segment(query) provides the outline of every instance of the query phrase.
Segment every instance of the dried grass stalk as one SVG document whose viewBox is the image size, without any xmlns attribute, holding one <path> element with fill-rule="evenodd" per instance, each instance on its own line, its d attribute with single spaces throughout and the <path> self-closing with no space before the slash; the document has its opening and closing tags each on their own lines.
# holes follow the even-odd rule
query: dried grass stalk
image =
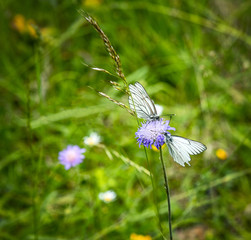
<svg viewBox="0 0 251 240">
<path fill-rule="evenodd" d="M 133 116 L 135 116 L 135 114 L 129 107 L 122 103 L 117 101 L 118 100 L 116 100 L 112 98 L 106 94 L 102 92 L 98 92 L 100 95 L 106 98 L 117 105 L 124 109 L 125 109 Z"/>
<path fill-rule="evenodd" d="M 95 20 L 83 10 L 79 10 L 80 14 L 94 27 L 99 34 L 104 43 L 105 46 L 109 54 L 114 61 L 115 62 L 116 70 L 117 75 L 124 81 L 125 86 L 127 86 L 128 85 L 124 74 L 122 70 L 120 58 L 111 44 L 110 40 L 109 39 L 103 31 Z"/>
</svg>

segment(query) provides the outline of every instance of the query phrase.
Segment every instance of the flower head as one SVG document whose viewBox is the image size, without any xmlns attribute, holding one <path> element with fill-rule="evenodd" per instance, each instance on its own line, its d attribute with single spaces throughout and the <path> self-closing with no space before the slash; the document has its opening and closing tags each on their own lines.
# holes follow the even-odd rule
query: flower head
<svg viewBox="0 0 251 240">
<path fill-rule="evenodd" d="M 51 27 L 43 27 L 42 29 L 41 27 L 40 33 L 41 31 L 41 36 L 43 41 L 52 45 L 53 43 L 54 37 L 56 33 L 56 29 Z"/>
<path fill-rule="evenodd" d="M 100 193 L 99 194 L 98 196 L 100 200 L 105 201 L 103 202 L 107 203 L 111 202 L 115 200 L 117 196 L 115 192 L 111 190 L 108 190 L 108 191 Z"/>
<path fill-rule="evenodd" d="M 16 14 L 13 19 L 12 24 L 15 30 L 16 29 L 19 33 L 24 34 L 29 34 L 32 38 L 36 38 L 38 37 L 35 27 L 34 29 L 35 22 L 32 20 L 31 19 L 27 20 L 23 15 L 19 14 Z"/>
<path fill-rule="evenodd" d="M 12 24 L 13 26 L 18 32 L 23 33 L 26 31 L 26 21 L 23 15 L 19 14 L 17 14 L 13 19 Z"/>
<path fill-rule="evenodd" d="M 163 119 L 159 119 L 161 120 L 149 121 L 145 122 L 147 123 L 142 123 L 142 125 L 138 130 L 136 133 L 136 137 L 139 144 L 139 146 L 144 145 L 145 147 L 149 147 L 149 145 L 151 149 L 153 144 L 158 150 L 165 142 L 165 138 L 164 134 L 171 134 L 167 131 L 170 130 L 174 130 L 175 132 L 175 128 L 169 126 L 169 121 L 163 121 Z"/>
<path fill-rule="evenodd" d="M 91 136 L 88 136 L 84 137 L 84 144 L 91 146 L 93 146 L 98 145 L 101 141 L 101 137 L 95 132 L 93 132 L 89 135 Z"/>
<path fill-rule="evenodd" d="M 227 152 L 225 150 L 220 148 L 221 149 L 217 149 L 216 154 L 217 157 L 221 160 L 226 160 L 228 156 Z"/>
<path fill-rule="evenodd" d="M 82 155 L 86 150 L 85 149 L 81 149 L 80 147 L 76 145 L 72 146 L 73 145 L 68 145 L 67 148 L 62 151 L 59 152 L 59 154 L 58 158 L 61 164 L 64 165 L 66 170 L 70 169 L 70 168 L 75 166 L 81 163 L 85 157 L 86 156 Z"/>
<path fill-rule="evenodd" d="M 130 235 L 130 240 L 152 240 L 151 236 L 147 235 L 140 235 L 133 233 Z"/>
<path fill-rule="evenodd" d="M 156 152 L 159 152 L 161 150 L 157 149 L 153 144 L 152 146 L 152 150 Z M 166 145 L 167 144 L 162 145 L 162 149 L 163 149 L 167 146 Z"/>
<path fill-rule="evenodd" d="M 99 6 L 102 2 L 102 0 L 84 0 L 82 1 L 83 5 L 84 5 L 88 7 L 94 7 Z"/>
</svg>

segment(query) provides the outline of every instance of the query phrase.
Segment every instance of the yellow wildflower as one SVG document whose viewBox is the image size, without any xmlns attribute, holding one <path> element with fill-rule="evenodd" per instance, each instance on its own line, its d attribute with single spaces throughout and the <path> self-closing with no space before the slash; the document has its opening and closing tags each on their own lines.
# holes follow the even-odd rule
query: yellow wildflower
<svg viewBox="0 0 251 240">
<path fill-rule="evenodd" d="M 26 22 L 24 16 L 20 14 L 17 14 L 13 19 L 12 23 L 14 28 L 18 31 L 18 32 L 23 33 L 26 31 Z"/>
<path fill-rule="evenodd" d="M 24 34 L 28 34 L 32 37 L 35 38 L 39 37 L 37 35 L 37 33 L 34 27 L 35 23 L 33 20 L 26 20 L 24 16 L 20 14 L 18 14 L 14 16 L 12 23 L 13 26 L 19 33 Z"/>
<path fill-rule="evenodd" d="M 159 150 L 153 145 L 152 144 L 152 149 L 157 152 L 159 152 Z M 162 149 L 166 147 L 166 144 L 164 144 L 163 146 L 162 144 Z"/>
<path fill-rule="evenodd" d="M 56 29 L 49 27 L 45 27 L 41 29 L 41 33 L 42 39 L 43 41 L 49 43 L 53 43 L 55 32 L 56 34 Z"/>
<path fill-rule="evenodd" d="M 37 38 L 37 36 L 38 38 L 37 33 L 34 27 L 35 23 L 33 20 L 28 20 L 27 23 L 27 31 L 31 37 L 32 35 L 33 38 Z"/>
<path fill-rule="evenodd" d="M 101 4 L 102 0 L 83 0 L 82 3 L 84 6 L 91 7 L 99 6 Z"/>
<path fill-rule="evenodd" d="M 221 149 L 217 149 L 216 154 L 217 157 L 221 160 L 226 160 L 228 156 L 227 152 L 225 150 L 220 148 Z"/>
<path fill-rule="evenodd" d="M 140 235 L 133 233 L 130 235 L 130 240 L 152 240 L 151 236 L 147 235 L 143 236 L 145 235 Z"/>
</svg>

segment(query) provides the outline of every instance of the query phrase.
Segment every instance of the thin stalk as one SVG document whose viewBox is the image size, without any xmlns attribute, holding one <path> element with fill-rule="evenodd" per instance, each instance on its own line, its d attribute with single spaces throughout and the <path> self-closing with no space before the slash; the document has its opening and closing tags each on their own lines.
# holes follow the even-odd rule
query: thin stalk
<svg viewBox="0 0 251 240">
<path fill-rule="evenodd" d="M 30 83 L 28 79 L 27 88 L 27 106 L 26 104 L 27 110 L 26 116 L 27 118 L 27 143 L 29 148 L 30 154 L 30 158 L 32 166 L 33 171 L 35 170 L 34 151 L 33 152 L 32 139 L 31 120 L 31 108 L 30 103 L 31 105 L 30 92 Z M 38 228 L 37 215 L 38 217 L 36 200 L 37 192 L 36 185 L 36 181 L 33 177 L 32 188 L 32 206 L 33 228 L 34 239 L 37 240 L 38 238 Z"/>
<path fill-rule="evenodd" d="M 35 45 L 34 50 L 34 57 L 36 72 L 36 76 L 38 89 L 38 93 L 39 101 L 40 110 L 41 112 L 42 104 L 43 103 L 42 100 L 43 100 L 42 87 L 41 70 L 40 62 L 41 58 L 40 60 L 39 47 L 39 45 Z"/>
<path fill-rule="evenodd" d="M 152 193 L 155 209 L 158 220 L 158 225 L 161 233 L 164 239 L 165 239 L 163 231 L 161 224 L 160 214 L 158 206 L 157 197 L 155 194 L 156 193 L 155 190 L 155 186 L 153 177 L 152 172 L 152 171 L 149 159 L 148 158 L 147 152 L 145 146 L 144 149 L 147 162 L 148 167 L 150 174 L 151 183 L 153 188 L 153 195 Z"/>
<path fill-rule="evenodd" d="M 169 228 L 169 232 L 170 240 L 174 239 L 172 237 L 172 231 L 171 214 L 171 209 L 170 194 L 166 172 L 165 165 L 163 159 L 162 151 L 162 147 L 160 147 L 160 158 L 162 165 L 164 176 L 165 186 L 167 198 L 168 208 L 168 216 Z"/>
</svg>

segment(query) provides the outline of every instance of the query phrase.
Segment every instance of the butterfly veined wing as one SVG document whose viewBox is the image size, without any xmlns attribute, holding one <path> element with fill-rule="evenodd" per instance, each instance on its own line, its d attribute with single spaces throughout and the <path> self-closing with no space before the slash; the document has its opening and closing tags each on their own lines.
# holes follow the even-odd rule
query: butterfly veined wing
<svg viewBox="0 0 251 240">
<path fill-rule="evenodd" d="M 153 101 L 149 96 L 143 86 L 138 82 L 137 81 L 134 85 L 132 84 L 129 85 L 129 89 L 131 93 L 131 96 L 129 96 L 129 105 L 131 109 L 136 111 L 138 117 L 141 118 L 148 120 L 151 120 L 155 118 L 159 118 L 158 114 L 157 116 L 157 111 L 155 105 Z"/>
<path fill-rule="evenodd" d="M 205 145 L 199 142 L 185 138 L 178 136 L 168 136 L 167 134 L 166 139 L 166 143 L 168 147 L 170 155 L 173 157 L 174 161 L 178 163 L 184 167 L 186 162 L 190 166 L 189 161 L 191 160 L 190 155 L 196 155 L 206 150 L 207 148 Z"/>
<path fill-rule="evenodd" d="M 140 83 L 136 82 L 135 85 L 130 84 L 129 87 L 132 97 L 129 97 L 129 104 L 131 109 L 134 110 L 134 105 L 138 116 L 146 119 L 150 119 L 152 116 L 156 116 L 157 114 L 157 112 L 155 106 L 153 102 L 150 98 L 143 86 Z"/>
<path fill-rule="evenodd" d="M 129 105 L 131 109 L 131 110 L 136 111 L 138 117 L 141 118 L 145 119 L 147 120 L 151 118 L 151 112 L 150 114 L 147 107 L 146 107 L 144 102 L 141 101 L 143 100 L 138 99 L 135 97 L 133 97 L 133 101 L 131 96 L 129 96 Z"/>
</svg>

